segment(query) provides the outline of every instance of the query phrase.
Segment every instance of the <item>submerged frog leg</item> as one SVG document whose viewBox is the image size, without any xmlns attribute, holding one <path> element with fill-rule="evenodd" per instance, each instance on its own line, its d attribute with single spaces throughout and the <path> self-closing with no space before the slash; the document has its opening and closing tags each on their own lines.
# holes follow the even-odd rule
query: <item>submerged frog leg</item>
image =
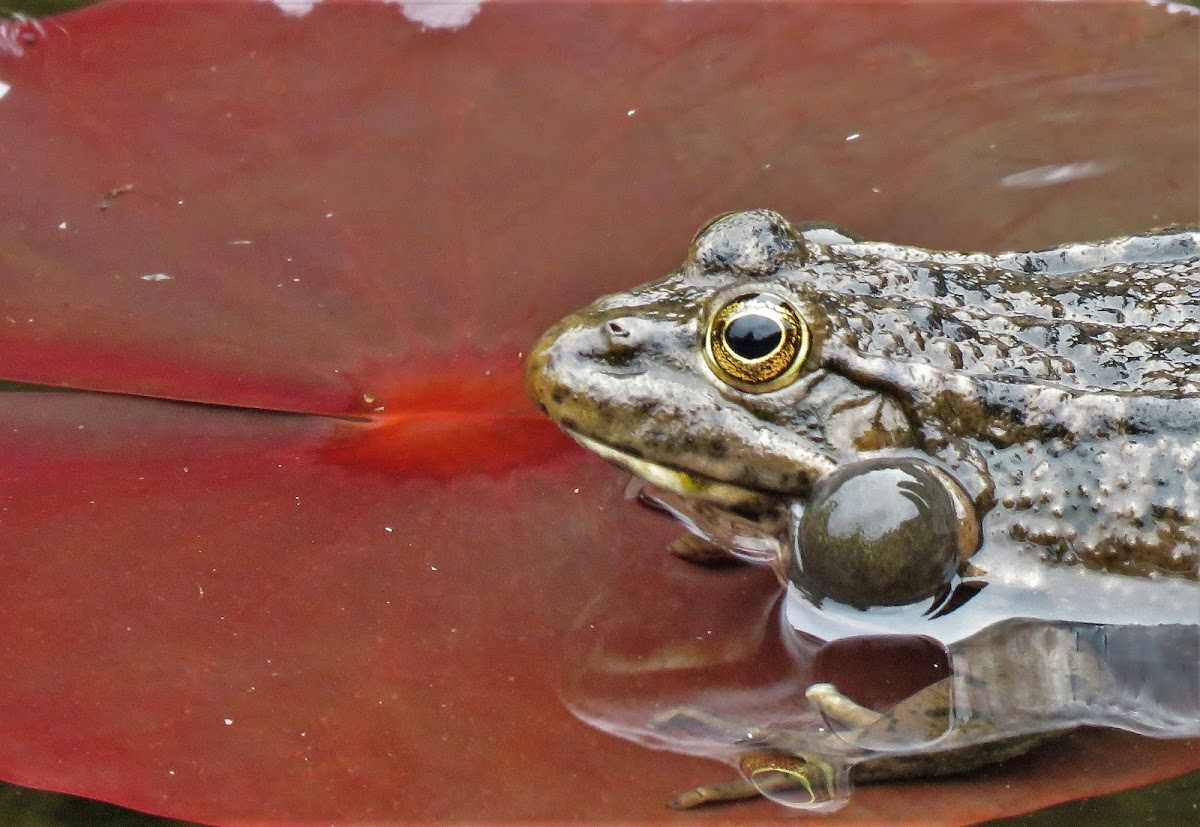
<svg viewBox="0 0 1200 827">
<path fill-rule="evenodd" d="M 740 801 L 761 796 L 761 791 L 751 782 L 743 777 L 724 783 L 700 786 L 684 792 L 672 799 L 667 806 L 674 810 L 686 810 L 712 804 Z"/>
<path fill-rule="evenodd" d="M 738 801 L 761 796 L 787 796 L 802 790 L 808 801 L 798 801 L 792 806 L 813 806 L 834 800 L 838 795 L 835 781 L 837 772 L 833 764 L 812 753 L 793 753 L 780 750 L 746 752 L 737 760 L 744 777 L 732 781 L 698 787 L 680 794 L 667 805 L 672 809 L 683 810 L 719 803 Z"/>
<path fill-rule="evenodd" d="M 757 747 L 738 754 L 738 765 L 744 777 L 726 782 L 698 787 L 680 794 L 667 805 L 672 809 L 681 810 L 718 803 L 743 800 L 760 796 L 787 796 L 802 791 L 807 800 L 800 800 L 799 806 L 818 805 L 836 798 L 836 770 L 833 764 L 811 749 L 820 746 L 825 737 L 793 730 L 756 727 L 738 719 L 696 707 L 676 707 L 657 714 L 650 722 L 651 728 L 684 730 L 705 737 L 716 737 L 729 743 Z"/>
<path fill-rule="evenodd" d="M 677 706 L 663 711 L 650 718 L 649 727 L 654 730 L 670 730 L 691 733 L 707 738 L 713 738 L 733 744 L 751 744 L 772 745 L 772 733 L 781 732 L 750 725 L 739 719 L 695 706 Z"/>
<path fill-rule="evenodd" d="M 695 564 L 710 567 L 720 567 L 744 564 L 745 560 L 721 545 L 697 535 L 689 533 L 675 540 L 666 547 L 667 552 L 680 559 Z M 649 494 L 644 490 L 638 490 L 636 502 L 646 509 L 674 517 L 679 517 L 675 511 L 658 498 Z"/>
<path fill-rule="evenodd" d="M 809 686 L 805 691 L 806 699 L 828 719 L 842 726 L 856 730 L 864 729 L 874 724 L 882 717 L 880 713 L 858 704 L 840 692 L 834 685 L 827 683 L 818 683 Z"/>
<path fill-rule="evenodd" d="M 677 539 L 668 545 L 666 550 L 674 556 L 687 562 L 708 567 L 718 567 L 740 565 L 747 564 L 744 560 L 720 545 L 692 534 L 688 534 Z"/>
</svg>

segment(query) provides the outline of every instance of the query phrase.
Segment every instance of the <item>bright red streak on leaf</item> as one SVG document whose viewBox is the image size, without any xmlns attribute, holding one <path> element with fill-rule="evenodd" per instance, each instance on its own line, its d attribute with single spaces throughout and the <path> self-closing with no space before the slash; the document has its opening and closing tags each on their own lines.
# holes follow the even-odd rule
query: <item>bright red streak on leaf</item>
<svg viewBox="0 0 1200 827">
<path fill-rule="evenodd" d="M 353 467 L 368 468 L 398 477 L 444 479 L 463 474 L 499 475 L 526 466 L 537 465 L 559 455 L 573 443 L 526 397 L 517 359 L 483 360 L 458 358 L 449 363 L 430 363 L 428 380 L 411 382 L 406 388 L 367 402 L 372 411 L 369 419 L 342 438 L 331 442 L 323 453 L 324 458 Z"/>
<path fill-rule="evenodd" d="M 518 354 L 552 321 L 599 295 L 669 271 L 703 220 L 730 208 L 769 205 L 797 218 L 827 218 L 870 236 L 954 248 L 1030 246 L 1197 220 L 1200 147 L 1195 17 L 1147 7 L 931 6 L 899 8 L 724 4 L 487 5 L 460 31 L 422 31 L 393 4 L 318 5 L 303 18 L 257 4 L 113 3 L 49 22 L 33 42 L 5 41 L 0 52 L 0 160 L 6 180 L 0 216 L 0 377 L 107 391 L 360 418 L 354 422 L 89 395 L 0 393 L 0 651 L 7 668 L 0 690 L 0 775 L 18 782 L 90 795 L 170 815 L 223 823 L 464 819 L 658 819 L 674 791 L 722 777 L 725 768 L 631 745 L 575 722 L 558 698 L 573 626 L 618 570 L 663 599 L 635 603 L 650 625 L 681 611 L 691 623 L 728 622 L 730 606 L 764 584 L 751 573 L 702 578 L 657 553 L 676 529 L 622 500 L 620 475 L 573 447 L 522 398 Z M 970 779 L 857 792 L 852 806 L 826 823 L 967 822 L 1197 769 L 1197 744 L 1084 733 L 1016 766 Z M 713 815 L 757 822 L 778 813 L 762 803 Z M 1064 168 L 1078 176 L 1067 183 L 1027 185 Z"/>
</svg>

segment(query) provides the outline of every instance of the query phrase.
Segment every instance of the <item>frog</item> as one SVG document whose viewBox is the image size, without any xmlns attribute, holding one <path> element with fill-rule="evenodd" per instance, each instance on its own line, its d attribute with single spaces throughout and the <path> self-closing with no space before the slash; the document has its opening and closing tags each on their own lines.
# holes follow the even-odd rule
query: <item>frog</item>
<svg viewBox="0 0 1200 827">
<path fill-rule="evenodd" d="M 989 630 L 1015 617 L 1055 623 L 1200 625 L 1200 228 L 1178 227 L 1027 252 L 953 252 L 866 240 L 830 223 L 793 223 L 774 210 L 756 209 L 719 215 L 697 231 L 680 266 L 665 277 L 599 299 L 550 328 L 526 358 L 526 387 L 537 405 L 578 443 L 646 483 L 645 499 L 679 518 L 693 534 L 671 550 L 691 560 L 748 559 L 771 564 L 789 591 L 788 614 L 796 628 L 822 639 L 879 631 L 929 635 L 958 649 L 997 645 Z M 832 686 L 810 686 L 808 702 L 854 738 L 766 731 L 745 721 L 732 727 L 774 758 L 748 773 L 815 794 L 813 756 L 838 751 L 902 720 L 937 719 L 953 684 L 948 682 L 880 714 L 860 707 Z M 874 781 L 964 770 L 1030 750 L 1049 732 L 1071 728 L 1069 717 L 986 715 L 919 749 L 854 752 L 854 774 Z M 698 803 L 764 791 L 745 778 L 741 786 L 684 799 Z M 720 729 L 701 709 L 679 709 L 666 717 Z M 1020 680 L 993 676 L 992 694 L 1014 692 Z"/>
</svg>

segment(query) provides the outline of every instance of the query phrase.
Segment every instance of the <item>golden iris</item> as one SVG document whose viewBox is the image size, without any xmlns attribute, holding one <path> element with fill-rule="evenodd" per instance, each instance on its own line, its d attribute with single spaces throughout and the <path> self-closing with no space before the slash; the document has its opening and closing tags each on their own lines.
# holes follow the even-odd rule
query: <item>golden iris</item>
<svg viewBox="0 0 1200 827">
<path fill-rule="evenodd" d="M 810 339 L 809 328 L 792 306 L 777 296 L 765 293 L 752 293 L 736 297 L 720 308 L 712 317 L 707 330 L 705 353 L 710 365 L 717 374 L 734 387 L 751 392 L 763 392 L 778 389 L 794 380 L 808 353 Z"/>
</svg>

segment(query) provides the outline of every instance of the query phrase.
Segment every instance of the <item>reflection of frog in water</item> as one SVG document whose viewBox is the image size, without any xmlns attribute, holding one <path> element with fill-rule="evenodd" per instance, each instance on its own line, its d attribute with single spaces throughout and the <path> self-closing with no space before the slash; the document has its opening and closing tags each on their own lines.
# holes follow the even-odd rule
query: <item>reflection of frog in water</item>
<svg viewBox="0 0 1200 827">
<path fill-rule="evenodd" d="M 1051 736 L 1078 725 L 1080 716 L 1106 700 L 1112 677 L 1095 655 L 1088 639 L 1096 629 L 1016 621 L 996 625 L 952 649 L 956 665 L 952 676 L 931 684 L 882 714 L 854 703 L 830 684 L 813 684 L 805 694 L 830 725 L 820 733 L 760 728 L 693 708 L 676 708 L 663 713 L 652 724 L 661 730 L 699 728 L 716 738 L 738 743 L 742 780 L 704 787 L 683 794 L 671 805 L 680 809 L 762 795 L 805 806 L 839 803 L 838 789 L 844 787 L 846 773 L 856 784 L 960 774 L 1022 754 Z"/>
<path fill-rule="evenodd" d="M 761 785 L 813 782 L 785 755 L 846 753 L 860 778 L 907 777 L 965 770 L 1025 750 L 1045 732 L 1090 720 L 1084 700 L 1059 708 L 1057 695 L 996 715 L 973 714 L 972 688 L 990 680 L 989 697 L 1007 697 L 1028 681 L 1028 674 L 975 674 L 1004 640 L 987 628 L 1013 617 L 1055 622 L 1200 626 L 1200 320 L 1200 232 L 1170 231 L 1032 253 L 957 254 L 858 241 L 830 227 L 795 227 L 773 212 L 761 210 L 722 216 L 699 232 L 683 265 L 667 278 L 601 300 L 550 329 L 529 357 L 526 383 L 537 402 L 579 442 L 652 484 L 651 497 L 685 522 L 698 536 L 679 548 L 695 558 L 719 552 L 770 561 L 792 589 L 787 612 L 794 625 L 821 638 L 899 632 L 932 636 L 976 657 L 955 662 L 956 680 L 921 691 L 878 720 L 827 686 L 810 688 L 809 698 L 847 737 L 749 730 L 739 741 L 776 756 L 761 767 L 743 767 Z M 1060 678 L 1102 673 L 1052 646 L 1035 651 L 1032 671 Z M 905 736 L 922 748 L 882 749 L 879 734 L 928 719 L 954 724 L 939 738 Z M 680 710 L 657 723 L 722 729 L 700 710 Z"/>
</svg>

